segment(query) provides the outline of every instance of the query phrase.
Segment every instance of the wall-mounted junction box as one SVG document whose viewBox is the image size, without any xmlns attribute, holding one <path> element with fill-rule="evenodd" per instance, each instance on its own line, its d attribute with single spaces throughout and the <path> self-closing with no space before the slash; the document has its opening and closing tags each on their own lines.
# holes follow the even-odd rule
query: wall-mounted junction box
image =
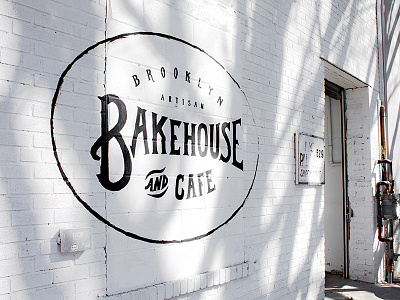
<svg viewBox="0 0 400 300">
<path fill-rule="evenodd" d="M 383 194 L 381 197 L 382 205 L 381 203 L 382 211 L 382 215 L 384 219 L 390 219 L 395 220 L 399 219 L 400 215 L 400 202 L 399 198 L 400 198 L 398 194 Z"/>
<path fill-rule="evenodd" d="M 58 243 L 61 247 L 61 252 L 74 252 L 83 251 L 91 248 L 91 228 L 79 228 L 75 229 L 60 229 L 60 233 Z"/>
</svg>

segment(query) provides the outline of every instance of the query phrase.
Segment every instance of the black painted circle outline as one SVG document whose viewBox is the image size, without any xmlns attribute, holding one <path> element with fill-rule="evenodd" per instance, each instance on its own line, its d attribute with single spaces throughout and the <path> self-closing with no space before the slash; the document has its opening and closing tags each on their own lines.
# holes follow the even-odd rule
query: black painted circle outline
<svg viewBox="0 0 400 300">
<path fill-rule="evenodd" d="M 135 32 L 133 33 L 127 33 L 104 39 L 89 47 L 77 56 L 67 67 L 60 76 L 55 93 L 52 100 L 50 126 L 51 136 L 53 151 L 57 164 L 59 170 L 64 181 L 72 192 L 76 199 L 96 218 L 112 228 L 128 237 L 140 240 L 148 243 L 165 244 L 188 242 L 200 239 L 210 235 L 231 221 L 241 209 L 244 205 L 249 196 L 255 182 L 259 160 L 259 153 L 257 153 L 257 159 L 254 173 L 252 181 L 248 191 L 240 206 L 236 209 L 228 219 L 213 229 L 204 234 L 195 237 L 179 240 L 159 240 L 147 238 L 127 231 L 113 224 L 88 205 L 79 195 L 75 190 L 65 173 L 62 167 L 58 156 L 54 133 L 54 116 L 57 100 L 65 77 L 75 63 L 85 55 L 100 45 L 113 42 L 119 39 L 137 35 L 154 36 L 180 42 L 193 48 L 208 56 L 215 62 L 227 73 L 243 94 L 248 103 L 247 97 L 236 81 L 226 69 L 215 59 L 202 49 L 190 43 L 178 38 L 166 34 L 149 32 Z M 255 123 L 254 118 L 253 121 Z"/>
</svg>

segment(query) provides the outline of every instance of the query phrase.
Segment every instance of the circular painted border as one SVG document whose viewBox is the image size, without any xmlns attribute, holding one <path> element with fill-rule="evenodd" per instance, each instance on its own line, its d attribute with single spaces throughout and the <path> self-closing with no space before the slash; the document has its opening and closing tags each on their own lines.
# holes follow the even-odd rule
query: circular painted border
<svg viewBox="0 0 400 300">
<path fill-rule="evenodd" d="M 226 69 L 216 60 L 206 52 L 200 48 L 190 43 L 178 38 L 166 34 L 149 32 L 135 32 L 133 33 L 126 33 L 105 39 L 89 47 L 77 56 L 66 68 L 61 75 L 58 81 L 57 87 L 52 100 L 50 126 L 51 136 L 53 151 L 57 164 L 58 168 L 63 179 L 77 200 L 95 217 L 110 227 L 129 237 L 150 243 L 164 244 L 188 242 L 200 239 L 210 235 L 231 221 L 237 214 L 241 210 L 249 196 L 255 182 L 259 160 L 259 153 L 257 153 L 257 158 L 253 178 L 248 191 L 241 204 L 232 214 L 228 219 L 213 229 L 201 235 L 180 240 L 161 240 L 148 238 L 125 230 L 113 224 L 93 209 L 81 198 L 72 185 L 65 173 L 62 167 L 58 154 L 54 134 L 54 115 L 58 97 L 65 77 L 75 63 L 85 55 L 100 45 L 113 42 L 119 39 L 137 35 L 154 36 L 180 42 L 197 50 L 205 54 L 218 64 L 229 76 L 241 91 L 243 94 L 247 102 L 247 97 L 236 81 Z"/>
</svg>

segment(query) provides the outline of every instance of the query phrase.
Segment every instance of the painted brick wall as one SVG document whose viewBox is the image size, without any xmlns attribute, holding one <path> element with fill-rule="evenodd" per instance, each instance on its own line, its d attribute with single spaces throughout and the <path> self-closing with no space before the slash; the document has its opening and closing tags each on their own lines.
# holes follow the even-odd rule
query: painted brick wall
<svg viewBox="0 0 400 300">
<path fill-rule="evenodd" d="M 176 297 L 180 299 L 293 299 L 297 298 L 324 299 L 324 260 L 323 187 L 295 186 L 294 181 L 294 132 L 324 136 L 324 71 L 322 57 L 367 82 L 374 91 L 367 93 L 368 103 L 360 101 L 366 116 L 375 109 L 371 99 L 377 99 L 377 63 L 376 30 L 374 1 L 207 1 L 55 1 L 22 1 L 2 0 L 0 14 L 0 112 L 2 119 L 0 123 L 0 254 L 0 299 L 89 299 L 111 295 L 109 299 L 159 299 Z M 117 34 L 137 31 L 163 32 L 183 39 L 204 49 L 219 61 L 236 78 L 248 97 L 249 106 L 244 108 L 244 116 L 254 116 L 255 124 L 245 136 L 247 151 L 259 151 L 260 159 L 255 186 L 242 212 L 222 231 L 207 239 L 176 246 L 155 246 L 128 238 L 106 227 L 79 204 L 61 178 L 54 159 L 49 126 L 51 100 L 61 73 L 75 56 L 94 43 Z M 79 253 L 61 254 L 56 241 L 60 228 L 92 227 L 92 249 Z M 375 273 L 372 259 L 372 245 L 358 246 L 357 239 L 369 241 L 368 236 L 355 235 L 354 257 L 361 258 L 359 264 L 368 266 L 354 271 L 361 278 L 371 278 L 369 272 Z M 360 201 L 371 198 L 370 177 L 358 186 L 361 191 Z M 367 202 L 368 220 L 354 221 L 354 232 L 363 224 L 370 226 L 372 235 L 374 223 L 368 224 L 372 212 L 371 203 Z M 69 74 L 85 83 L 90 82 L 89 68 L 81 67 L 81 72 Z M 352 151 L 365 160 L 362 143 L 356 143 Z M 64 88 L 75 93 L 84 92 L 85 85 L 69 86 Z M 78 98 L 73 98 L 70 107 L 86 109 Z M 66 109 L 63 113 L 66 119 L 77 117 L 79 122 L 86 122 Z M 244 181 L 251 181 L 251 170 L 245 170 Z M 361 128 L 366 140 L 372 135 L 367 128 Z M 76 137 L 72 147 L 80 147 L 80 140 Z M 355 161 L 353 165 L 361 168 L 363 162 Z M 61 159 L 67 161 L 74 158 L 66 156 Z M 375 170 L 372 162 L 368 170 Z"/>
<path fill-rule="evenodd" d="M 358 85 L 365 87 L 354 89 L 350 88 L 346 90 L 347 145 L 348 159 L 347 165 L 348 171 L 348 191 L 350 206 L 354 213 L 350 223 L 349 262 L 350 269 L 349 277 L 372 282 L 383 280 L 383 259 L 384 245 L 377 242 L 376 213 L 374 194 L 374 188 L 379 176 L 379 167 L 375 164 L 379 157 L 379 141 L 377 117 L 377 111 L 380 97 L 379 93 L 382 89 L 379 78 L 378 63 L 377 24 L 374 20 L 376 13 L 376 4 L 372 1 L 350 3 L 346 1 L 331 3 L 325 1 L 322 5 L 321 13 L 330 11 L 334 17 L 340 11 L 340 17 L 325 18 L 321 20 L 322 36 L 324 42 L 322 48 L 322 57 L 346 72 L 367 84 Z"/>
<path fill-rule="evenodd" d="M 376 205 L 374 197 L 374 187 L 379 178 L 379 168 L 376 163 L 379 158 L 379 139 L 377 118 L 378 104 L 379 105 L 377 92 L 368 87 L 346 90 L 347 112 L 347 127 L 348 175 L 349 187 L 348 191 L 350 204 L 353 214 L 350 224 L 350 237 L 349 248 L 350 270 L 350 278 L 371 282 L 375 282 L 384 279 L 383 270 L 384 266 L 382 258 L 385 246 L 377 241 L 376 215 Z M 366 99 L 370 99 L 367 103 Z"/>
<path fill-rule="evenodd" d="M 1 210 L 0 242 L 1 252 L 0 299 L 61 299 L 67 297 L 82 299 L 94 298 L 99 294 L 104 294 L 105 284 L 105 226 L 97 221 L 82 207 L 76 202 L 60 176 L 52 152 L 49 121 L 50 115 L 49 107 L 59 76 L 68 63 L 83 49 L 104 37 L 104 25 L 105 3 L 73 1 L 2 1 L 0 38 L 1 42 L 0 55 L 1 81 L 0 86 L 2 107 L 1 137 Z M 82 253 L 61 255 L 56 240 L 60 228 L 72 228 L 75 227 L 92 227 L 93 248 Z"/>
</svg>

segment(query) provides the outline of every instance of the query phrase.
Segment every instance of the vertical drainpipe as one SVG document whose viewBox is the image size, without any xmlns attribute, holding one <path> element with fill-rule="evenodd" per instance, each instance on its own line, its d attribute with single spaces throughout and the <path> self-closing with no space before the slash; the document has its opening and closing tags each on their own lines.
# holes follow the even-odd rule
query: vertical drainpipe
<svg viewBox="0 0 400 300">
<path fill-rule="evenodd" d="M 386 34 L 385 30 L 386 26 L 385 11 L 385 0 L 377 0 L 377 24 L 378 52 L 378 62 L 379 72 L 381 76 L 380 85 L 380 98 L 382 102 L 380 105 L 384 107 L 385 121 L 385 126 L 387 121 L 388 111 L 387 86 L 386 69 Z M 381 128 L 381 139 L 383 135 L 385 147 L 384 153 L 381 152 L 381 155 L 385 155 L 386 159 L 389 159 L 389 156 L 387 144 L 388 130 L 386 125 L 384 128 Z"/>
<path fill-rule="evenodd" d="M 386 33 L 385 4 L 385 0 L 377 0 L 380 4 L 379 13 L 376 14 L 380 16 L 379 24 L 380 28 L 378 32 L 378 43 L 380 36 L 381 54 L 381 59 L 380 63 L 381 67 L 382 80 L 379 82 L 383 85 L 381 89 L 383 101 L 380 108 L 380 121 L 381 129 L 380 127 L 381 145 L 381 160 L 388 159 L 389 157 L 387 142 L 388 133 L 387 124 L 387 89 L 386 66 L 386 49 L 385 45 L 386 39 Z M 393 240 L 385 241 L 386 247 L 386 257 L 385 276 L 388 282 L 392 284 L 393 272 L 393 262 L 389 255 L 390 248 L 393 248 Z M 384 162 L 381 166 L 381 181 L 387 181 L 389 178 L 389 174 L 387 174 L 387 166 Z M 383 226 L 381 226 L 378 231 L 378 238 L 383 241 L 381 237 L 381 230 Z M 382 218 L 378 223 L 378 228 L 381 221 L 382 223 Z M 376 214 L 380 214 L 379 210 Z"/>
<path fill-rule="evenodd" d="M 394 201 L 394 182 L 392 178 L 392 162 L 387 159 L 387 138 L 386 134 L 387 130 L 385 108 L 382 104 L 379 111 L 380 130 L 381 140 L 381 159 L 377 161 L 381 168 L 381 180 L 376 185 L 377 222 L 378 230 L 378 238 L 380 242 L 386 243 L 386 257 L 385 276 L 388 282 L 392 284 L 393 278 L 394 257 L 393 236 L 393 216 L 387 217 L 387 200 Z M 384 236 L 383 228 L 387 230 L 387 235 Z M 383 214 L 383 207 L 386 208 Z"/>
<path fill-rule="evenodd" d="M 377 13 L 376 11 L 377 19 L 377 30 L 378 56 L 378 65 L 379 71 L 381 78 L 379 81 L 380 89 L 380 98 L 383 102 L 382 104 L 385 108 L 387 114 L 387 93 L 386 70 L 386 66 L 385 43 L 386 39 L 385 26 L 386 21 L 385 18 L 385 0 L 377 0 Z"/>
<path fill-rule="evenodd" d="M 377 0 L 377 17 L 378 35 L 379 63 L 380 75 L 383 77 L 380 81 L 381 105 L 379 109 L 379 114 L 380 136 L 381 141 L 380 146 L 380 159 L 387 158 L 386 154 L 387 150 L 385 137 L 386 133 L 382 121 L 387 121 L 382 119 L 382 113 L 385 114 L 387 105 L 386 90 L 386 79 L 385 46 L 385 14 L 384 10 L 385 6 L 384 0 Z M 383 227 L 381 215 L 380 200 L 381 199 L 377 198 L 377 218 L 378 234 L 378 238 L 380 242 L 384 242 L 381 238 L 381 231 Z M 386 178 L 385 173 L 385 164 L 381 164 L 381 181 L 384 181 Z M 388 273 L 388 267 L 389 266 L 385 265 L 385 278 L 390 277 Z M 378 196 L 380 188 L 377 183 L 376 189 L 376 193 Z M 385 260 L 386 264 L 387 262 L 386 258 Z"/>
</svg>

